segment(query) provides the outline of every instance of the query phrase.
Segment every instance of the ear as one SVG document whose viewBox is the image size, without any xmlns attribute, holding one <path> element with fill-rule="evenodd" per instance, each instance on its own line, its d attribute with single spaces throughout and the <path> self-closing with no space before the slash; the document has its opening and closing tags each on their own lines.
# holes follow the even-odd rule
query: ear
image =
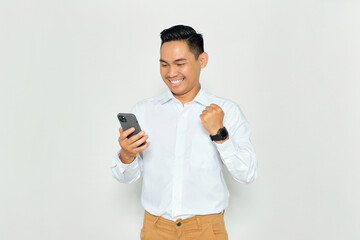
<svg viewBox="0 0 360 240">
<path fill-rule="evenodd" d="M 199 57 L 200 64 L 201 68 L 205 68 L 208 62 L 208 54 L 205 52 L 204 52 L 200 54 Z"/>
</svg>

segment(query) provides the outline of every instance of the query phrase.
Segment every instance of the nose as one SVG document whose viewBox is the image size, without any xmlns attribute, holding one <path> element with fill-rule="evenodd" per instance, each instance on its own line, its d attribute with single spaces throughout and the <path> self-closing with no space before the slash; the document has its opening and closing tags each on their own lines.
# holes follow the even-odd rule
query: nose
<svg viewBox="0 0 360 240">
<path fill-rule="evenodd" d="M 172 78 L 177 76 L 178 74 L 177 68 L 172 66 L 170 66 L 167 74 L 167 77 Z"/>
</svg>

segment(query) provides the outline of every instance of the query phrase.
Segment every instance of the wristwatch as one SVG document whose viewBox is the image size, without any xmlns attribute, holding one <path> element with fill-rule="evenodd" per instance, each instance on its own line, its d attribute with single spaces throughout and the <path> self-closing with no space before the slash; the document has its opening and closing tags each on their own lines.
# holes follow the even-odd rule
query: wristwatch
<svg viewBox="0 0 360 240">
<path fill-rule="evenodd" d="M 216 135 L 210 135 L 210 139 L 213 141 L 219 141 L 224 140 L 228 137 L 228 133 L 225 127 L 221 128 L 220 128 L 217 133 Z"/>
</svg>

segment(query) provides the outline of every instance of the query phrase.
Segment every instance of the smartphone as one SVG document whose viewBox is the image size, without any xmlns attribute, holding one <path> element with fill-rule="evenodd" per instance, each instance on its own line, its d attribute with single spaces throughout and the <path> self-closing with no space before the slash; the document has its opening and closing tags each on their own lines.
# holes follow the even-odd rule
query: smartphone
<svg viewBox="0 0 360 240">
<path fill-rule="evenodd" d="M 125 131 L 130 128 L 135 128 L 135 131 L 128 135 L 127 138 L 133 137 L 131 136 L 138 134 L 141 130 L 140 126 L 135 115 L 131 113 L 119 113 L 117 116 L 124 131 Z M 145 145 L 146 143 L 146 141 L 140 145 L 139 146 L 139 147 Z"/>
</svg>

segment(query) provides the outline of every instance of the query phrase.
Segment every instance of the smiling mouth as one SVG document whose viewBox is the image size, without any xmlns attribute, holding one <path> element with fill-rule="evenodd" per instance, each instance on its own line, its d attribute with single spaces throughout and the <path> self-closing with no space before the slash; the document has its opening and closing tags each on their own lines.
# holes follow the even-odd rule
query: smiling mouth
<svg viewBox="0 0 360 240">
<path fill-rule="evenodd" d="M 176 80 L 169 80 L 171 85 L 174 86 L 178 86 L 183 82 L 184 78 Z"/>
</svg>

